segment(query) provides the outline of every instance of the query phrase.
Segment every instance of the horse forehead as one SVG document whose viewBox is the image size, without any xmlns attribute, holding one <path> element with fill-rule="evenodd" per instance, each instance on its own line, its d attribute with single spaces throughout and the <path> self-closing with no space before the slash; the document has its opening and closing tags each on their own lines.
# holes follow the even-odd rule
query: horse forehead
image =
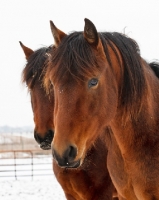
<svg viewBox="0 0 159 200">
<path fill-rule="evenodd" d="M 58 82 L 57 83 L 54 87 L 55 97 L 57 94 L 59 99 L 60 97 L 60 99 L 68 102 L 68 103 L 70 102 L 77 101 L 77 100 L 82 98 L 85 93 L 85 83 L 83 81 L 79 82 L 81 81 L 77 81 L 73 79 L 71 81 L 61 80 Z"/>
<path fill-rule="evenodd" d="M 82 84 L 78 83 L 75 81 L 68 83 L 66 82 L 62 83 L 58 86 L 57 87 L 57 91 L 61 94 L 74 96 L 78 96 L 82 94 L 83 92 L 84 94 L 84 86 Z"/>
</svg>

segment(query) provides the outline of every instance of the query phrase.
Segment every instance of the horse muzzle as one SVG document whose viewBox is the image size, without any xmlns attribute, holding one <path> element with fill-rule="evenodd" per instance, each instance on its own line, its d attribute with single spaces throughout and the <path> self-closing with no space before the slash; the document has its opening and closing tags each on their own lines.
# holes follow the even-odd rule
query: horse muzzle
<svg viewBox="0 0 159 200">
<path fill-rule="evenodd" d="M 66 150 L 65 151 L 62 156 L 62 157 L 59 156 L 57 152 L 53 149 L 52 152 L 53 157 L 56 161 L 60 167 L 65 168 L 78 168 L 80 165 L 80 160 L 75 161 L 75 158 L 77 154 L 77 148 L 76 148 L 72 146 L 68 146 L 70 147 Z"/>
<path fill-rule="evenodd" d="M 52 130 L 49 130 L 46 134 L 44 138 L 40 137 L 40 134 L 35 131 L 34 132 L 34 137 L 36 141 L 40 146 L 40 148 L 44 149 L 42 150 L 47 150 L 51 149 L 51 144 L 53 139 L 54 133 Z"/>
</svg>

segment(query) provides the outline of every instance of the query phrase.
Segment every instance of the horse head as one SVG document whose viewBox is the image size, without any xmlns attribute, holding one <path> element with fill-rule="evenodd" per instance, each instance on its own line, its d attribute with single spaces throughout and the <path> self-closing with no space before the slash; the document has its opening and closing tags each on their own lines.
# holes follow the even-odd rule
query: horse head
<svg viewBox="0 0 159 200">
<path fill-rule="evenodd" d="M 49 79 L 54 89 L 55 102 L 54 103 L 54 117 L 55 133 L 52 145 L 53 156 L 61 167 L 77 167 L 81 165 L 85 156 L 87 151 L 100 133 L 105 129 L 109 121 L 114 117 L 117 106 L 118 93 L 117 90 L 117 85 L 114 77 L 119 74 L 113 75 L 113 69 L 110 68 L 110 63 L 107 61 L 104 50 L 103 45 L 95 26 L 90 20 L 85 19 L 85 26 L 83 32 L 76 32 L 69 35 L 63 35 L 58 36 L 58 30 L 55 24 L 52 28 L 53 35 L 55 40 L 56 46 L 52 52 L 50 63 L 46 73 L 45 80 L 46 86 Z M 114 60 L 115 68 L 118 64 L 118 61 L 115 57 Z M 108 83 L 112 83 L 112 87 L 108 84 Z M 105 78 L 106 74 L 108 78 Z"/>
<path fill-rule="evenodd" d="M 31 103 L 34 117 L 35 128 L 34 129 L 34 136 L 35 140 L 39 143 L 41 148 L 45 150 L 50 149 L 51 147 L 51 143 L 53 139 L 54 131 L 53 119 L 54 103 L 54 96 L 52 91 L 50 90 L 49 94 L 47 94 L 43 86 L 43 77 L 45 73 L 45 69 L 46 70 L 49 57 L 50 47 L 46 48 L 44 47 L 39 49 L 35 51 L 27 47 L 21 42 L 20 43 L 20 44 L 24 52 L 26 59 L 27 62 L 25 68 L 23 69 L 22 76 L 22 81 L 25 82 L 29 90 L 31 99 Z"/>
</svg>

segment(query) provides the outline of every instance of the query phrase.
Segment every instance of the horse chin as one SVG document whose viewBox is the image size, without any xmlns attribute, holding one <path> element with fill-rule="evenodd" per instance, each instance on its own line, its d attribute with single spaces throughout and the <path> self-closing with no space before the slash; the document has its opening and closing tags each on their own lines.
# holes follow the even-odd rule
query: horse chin
<svg viewBox="0 0 159 200">
<path fill-rule="evenodd" d="M 51 148 L 51 143 L 48 143 L 44 141 L 45 142 L 40 143 L 40 148 L 44 150 L 50 150 Z"/>
<path fill-rule="evenodd" d="M 57 162 L 60 167 L 62 168 L 66 168 L 73 169 L 78 168 L 82 165 L 81 164 L 80 160 L 75 161 L 70 163 L 66 163 L 65 165 L 62 164 L 61 166 L 61 163 Z"/>
</svg>

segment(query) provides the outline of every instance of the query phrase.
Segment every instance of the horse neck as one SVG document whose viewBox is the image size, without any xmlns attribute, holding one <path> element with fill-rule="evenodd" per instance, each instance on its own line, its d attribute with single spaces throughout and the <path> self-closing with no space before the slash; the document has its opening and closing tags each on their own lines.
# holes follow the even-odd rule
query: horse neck
<svg viewBox="0 0 159 200">
<path fill-rule="evenodd" d="M 128 147 L 131 147 L 132 145 L 136 146 L 136 141 L 142 139 L 143 143 L 148 138 L 154 137 L 156 133 L 156 130 L 159 130 L 159 80 L 154 74 L 152 70 L 146 66 L 145 65 L 144 69 L 146 84 L 146 89 L 143 97 L 143 101 L 140 109 L 138 113 L 133 119 L 129 111 L 125 113 L 123 111 L 122 109 L 118 109 L 116 115 L 116 117 L 112 121 L 110 126 L 112 130 L 114 137 L 118 144 L 120 149 L 124 152 L 128 151 Z"/>
</svg>

